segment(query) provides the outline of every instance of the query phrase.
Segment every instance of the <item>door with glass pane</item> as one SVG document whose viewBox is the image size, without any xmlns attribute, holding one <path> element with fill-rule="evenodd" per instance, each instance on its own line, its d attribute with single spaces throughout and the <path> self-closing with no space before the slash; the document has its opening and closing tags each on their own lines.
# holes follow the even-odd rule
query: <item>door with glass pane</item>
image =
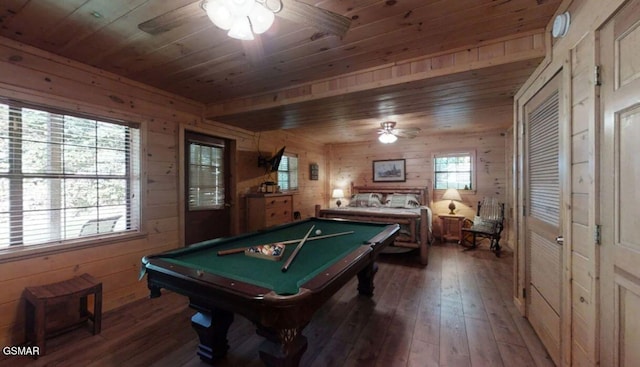
<svg viewBox="0 0 640 367">
<path fill-rule="evenodd" d="M 231 234 L 230 187 L 229 143 L 227 140 L 191 132 L 185 132 L 185 140 L 185 186 L 186 190 L 185 206 L 185 244 L 188 245 L 202 241 L 227 236 Z"/>
</svg>

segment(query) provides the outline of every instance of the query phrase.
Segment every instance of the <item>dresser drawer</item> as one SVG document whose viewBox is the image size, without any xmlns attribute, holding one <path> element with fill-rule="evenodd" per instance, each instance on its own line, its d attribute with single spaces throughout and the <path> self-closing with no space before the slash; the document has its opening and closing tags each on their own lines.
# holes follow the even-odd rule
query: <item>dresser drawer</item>
<svg viewBox="0 0 640 367">
<path fill-rule="evenodd" d="M 286 194 L 276 194 L 272 195 L 269 194 L 265 195 L 247 196 L 247 229 L 250 231 L 263 229 L 265 228 L 290 222 L 293 220 L 293 196 Z"/>
<path fill-rule="evenodd" d="M 267 211 L 272 210 L 279 210 L 283 208 L 291 208 L 291 203 L 292 197 L 290 196 L 280 196 L 276 197 L 273 197 L 265 198 L 265 208 Z"/>
<path fill-rule="evenodd" d="M 283 205 L 279 207 L 275 207 L 266 211 L 265 214 L 265 223 L 267 227 L 279 224 L 290 222 L 292 219 L 292 214 L 289 207 Z"/>
</svg>

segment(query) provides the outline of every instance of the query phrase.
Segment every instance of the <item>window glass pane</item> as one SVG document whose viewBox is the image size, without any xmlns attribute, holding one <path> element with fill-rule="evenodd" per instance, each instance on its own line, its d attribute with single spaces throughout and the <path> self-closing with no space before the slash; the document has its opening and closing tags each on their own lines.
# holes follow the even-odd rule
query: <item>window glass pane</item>
<svg viewBox="0 0 640 367">
<path fill-rule="evenodd" d="M 33 210 L 59 209 L 64 206 L 64 198 L 62 192 L 62 183 L 60 179 L 32 178 L 32 179 L 23 179 L 23 199 L 22 197 L 23 211 Z"/>
<path fill-rule="evenodd" d="M 192 142 L 190 146 L 189 169 L 189 209 L 213 209 L 222 207 L 225 199 L 224 172 L 224 148 L 219 146 L 210 146 L 198 144 Z"/>
<path fill-rule="evenodd" d="M 281 190 L 294 190 L 298 188 L 298 157 L 291 155 L 287 155 L 285 154 L 282 158 L 277 174 L 278 184 Z"/>
<path fill-rule="evenodd" d="M 54 212 L 46 210 L 40 211 L 27 211 L 23 212 L 24 223 L 28 225 L 28 230 L 24 231 L 23 241 L 25 245 L 31 245 L 49 242 L 53 240 L 57 240 L 59 237 L 58 233 L 59 225 L 56 223 L 52 223 L 53 216 Z M 56 232 L 51 230 L 56 228 Z"/>
<path fill-rule="evenodd" d="M 191 144 L 190 147 L 190 164 L 199 164 L 200 162 L 200 149 L 201 149 L 200 145 L 195 144 Z"/>
<path fill-rule="evenodd" d="M 102 206 L 121 205 L 126 204 L 127 198 L 126 190 L 127 190 L 126 180 L 122 179 L 118 180 L 114 179 L 104 179 L 98 181 L 98 196 L 99 194 L 98 205 Z"/>
<path fill-rule="evenodd" d="M 127 155 L 126 151 L 122 150 L 104 149 L 97 149 L 97 171 L 101 176 L 110 175 L 125 175 L 127 166 Z"/>
<path fill-rule="evenodd" d="M 23 108 L 22 111 L 22 122 L 23 126 L 22 131 L 24 141 L 33 141 L 48 142 L 50 138 L 49 128 L 50 126 L 51 114 L 47 112 L 34 110 L 33 109 Z"/>
<path fill-rule="evenodd" d="M 99 222 L 97 228 L 113 230 L 139 229 L 140 165 L 139 128 L 59 114 L 33 108 L 11 107 L 7 104 L 0 104 L 0 249 L 10 246 L 31 245 L 80 237 L 81 231 L 90 221 Z M 18 151 L 10 156 L 8 150 L 15 146 Z M 115 176 L 111 180 L 104 176 Z M 13 126 L 9 134 L 9 126 Z"/>
<path fill-rule="evenodd" d="M 460 153 L 460 154 L 436 156 L 434 160 L 435 175 L 435 189 L 441 189 L 454 188 L 462 190 L 469 190 L 473 188 L 472 177 L 472 155 L 468 153 Z"/>
<path fill-rule="evenodd" d="M 74 116 L 65 116 L 64 121 L 64 142 L 65 144 L 89 147 L 96 147 L 97 140 L 96 121 L 73 117 Z"/>
<path fill-rule="evenodd" d="M 290 166 L 289 171 L 290 172 L 289 179 L 289 188 L 292 189 L 297 189 L 298 187 L 298 158 L 296 157 L 290 157 L 289 162 Z"/>
<path fill-rule="evenodd" d="M 22 163 L 22 173 L 44 173 L 51 172 L 51 161 L 49 151 L 50 144 L 41 142 L 23 141 L 22 144 L 22 152 L 23 156 Z"/>
<path fill-rule="evenodd" d="M 65 207 L 70 208 L 87 208 L 96 207 L 98 203 L 97 200 L 97 180 L 91 179 L 66 179 L 64 183 L 65 203 Z"/>
<path fill-rule="evenodd" d="M 8 246 L 9 240 L 9 179 L 4 178 L 0 178 L 0 249 Z"/>
<path fill-rule="evenodd" d="M 64 234 L 66 238 L 73 238 L 81 236 L 83 227 L 92 221 L 96 221 L 98 217 L 98 213 L 97 208 L 93 207 L 94 208 L 68 208 L 63 211 Z"/>
<path fill-rule="evenodd" d="M 118 149 L 125 150 L 123 145 L 127 140 L 127 136 L 128 128 L 124 126 L 101 122 L 97 122 L 97 146 L 100 148 L 107 148 Z"/>
<path fill-rule="evenodd" d="M 70 174 L 97 174 L 97 161 L 96 148 L 70 145 L 65 145 L 63 153 L 64 155 L 64 172 Z"/>
</svg>

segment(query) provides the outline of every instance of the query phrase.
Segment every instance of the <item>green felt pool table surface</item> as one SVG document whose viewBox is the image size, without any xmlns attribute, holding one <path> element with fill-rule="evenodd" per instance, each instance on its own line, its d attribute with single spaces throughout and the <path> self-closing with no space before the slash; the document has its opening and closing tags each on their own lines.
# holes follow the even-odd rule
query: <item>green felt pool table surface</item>
<svg viewBox="0 0 640 367">
<path fill-rule="evenodd" d="M 367 243 L 388 226 L 386 224 L 312 219 L 286 226 L 242 236 L 202 242 L 186 248 L 162 254 L 158 258 L 179 266 L 244 282 L 269 289 L 280 295 L 295 294 L 302 285 L 361 246 L 371 246 Z M 284 256 L 278 261 L 248 256 L 241 252 L 218 257 L 218 251 L 278 242 L 303 238 L 312 225 L 314 228 L 308 240 L 302 247 L 286 272 L 281 270 L 284 263 L 291 255 L 297 244 L 286 245 Z M 314 240 L 313 237 L 353 231 L 350 233 L 334 237 Z M 322 234 L 316 234 L 315 230 L 320 230 Z"/>
<path fill-rule="evenodd" d="M 190 323 L 199 336 L 200 342 L 197 353 L 203 361 L 213 364 L 227 353 L 228 347 L 227 333 L 235 314 L 242 315 L 256 324 L 258 334 L 266 338 L 260 348 L 260 357 L 267 366 L 297 366 L 307 346 L 307 340 L 301 331 L 310 321 L 315 311 L 352 278 L 358 276 L 358 293 L 368 296 L 373 294 L 377 255 L 396 238 L 400 225 L 349 221 L 333 219 L 312 218 L 253 233 L 203 242 L 185 248 L 143 257 L 142 263 L 151 297 L 159 297 L 163 288 L 189 297 L 189 306 L 197 311 Z M 241 253 L 218 256 L 219 251 L 242 248 L 303 238 L 313 225 L 314 230 L 285 273 L 281 268 L 298 244 L 287 245 L 280 261 L 251 257 Z M 320 235 L 353 232 L 335 237 L 314 240 L 316 229 L 322 230 Z"/>
</svg>

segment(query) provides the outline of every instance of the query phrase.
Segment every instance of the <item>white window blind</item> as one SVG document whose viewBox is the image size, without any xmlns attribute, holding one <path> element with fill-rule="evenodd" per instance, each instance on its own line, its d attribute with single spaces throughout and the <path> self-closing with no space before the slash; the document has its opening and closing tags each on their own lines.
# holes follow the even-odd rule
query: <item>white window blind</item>
<svg viewBox="0 0 640 367">
<path fill-rule="evenodd" d="M 140 230 L 140 131 L 136 124 L 102 121 L 84 116 L 75 116 L 58 111 L 11 102 L 0 103 L 0 249 L 16 246 L 27 246 L 51 243 L 59 243 L 80 237 L 107 233 Z"/>
<path fill-rule="evenodd" d="M 195 141 L 189 142 L 189 210 L 212 209 L 220 209 L 224 208 L 225 200 L 225 187 L 224 180 L 225 176 L 224 167 L 224 141 L 221 140 L 218 145 L 200 143 Z"/>
</svg>

